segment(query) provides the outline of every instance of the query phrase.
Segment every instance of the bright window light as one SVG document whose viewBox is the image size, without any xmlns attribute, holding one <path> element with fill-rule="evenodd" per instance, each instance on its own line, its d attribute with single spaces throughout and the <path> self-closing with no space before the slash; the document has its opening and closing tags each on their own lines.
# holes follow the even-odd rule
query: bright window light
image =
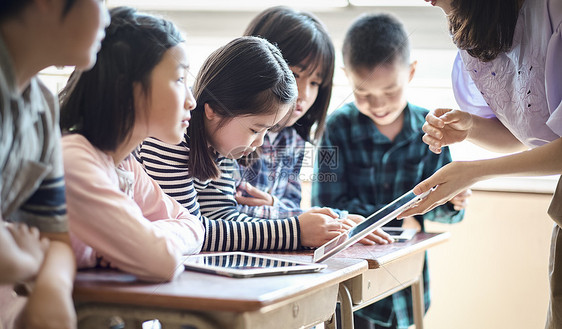
<svg viewBox="0 0 562 329">
<path fill-rule="evenodd" d="M 429 4 L 424 1 L 420 0 L 349 0 L 349 4 L 356 6 L 395 6 L 399 7 L 406 6 L 429 6 Z"/>
<path fill-rule="evenodd" d="M 239 11 L 250 10 L 259 10 L 273 6 L 281 5 L 298 8 L 307 8 L 321 10 L 325 9 L 329 10 L 331 9 L 345 7 L 349 4 L 347 0 L 288 0 L 281 2 L 277 0 L 240 0 L 236 1 L 228 0 L 185 1 L 175 0 L 163 0 L 159 1 L 147 0 L 108 0 L 108 6 L 112 7 L 119 6 L 129 6 L 144 10 L 214 10 L 218 11 L 233 10 Z"/>
</svg>

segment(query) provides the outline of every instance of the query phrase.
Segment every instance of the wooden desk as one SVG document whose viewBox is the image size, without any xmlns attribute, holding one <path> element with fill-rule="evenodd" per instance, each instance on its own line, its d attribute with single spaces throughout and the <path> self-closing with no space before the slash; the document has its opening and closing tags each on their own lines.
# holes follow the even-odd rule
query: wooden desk
<svg viewBox="0 0 562 329">
<path fill-rule="evenodd" d="M 128 328 L 140 328 L 143 321 L 159 318 L 165 329 L 194 328 L 202 329 L 211 328 L 305 328 L 321 323 L 331 318 L 335 310 L 340 282 L 356 277 L 368 269 L 367 261 L 356 259 L 332 259 L 326 262 L 328 268 L 318 273 L 241 279 L 237 279 L 186 271 L 177 279 L 172 282 L 157 284 L 150 284 L 139 282 L 131 275 L 109 270 L 97 270 L 79 271 L 75 280 L 74 296 L 80 329 L 111 328 L 108 324 L 116 316 L 120 317 Z M 279 255 L 290 260 L 309 261 L 310 255 Z"/>
<path fill-rule="evenodd" d="M 422 273 L 424 261 L 424 252 L 431 247 L 444 242 L 449 239 L 450 233 L 419 233 L 409 241 L 385 245 L 369 246 L 357 244 L 341 252 L 337 257 L 345 257 L 363 259 L 367 260 L 370 269 L 342 283 L 339 288 L 339 300 L 341 305 L 342 327 L 348 329 L 354 328 L 353 317 L 353 312 L 382 299 L 409 286 L 412 286 L 414 317 L 415 324 L 417 329 L 423 329 L 424 304 L 423 293 L 423 280 Z"/>
</svg>

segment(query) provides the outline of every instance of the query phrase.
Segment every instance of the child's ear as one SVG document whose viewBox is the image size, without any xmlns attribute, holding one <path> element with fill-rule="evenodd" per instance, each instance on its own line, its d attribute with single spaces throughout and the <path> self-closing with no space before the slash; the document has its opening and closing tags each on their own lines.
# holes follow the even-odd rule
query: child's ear
<svg viewBox="0 0 562 329">
<path fill-rule="evenodd" d="M 217 120 L 215 119 L 219 116 L 211 106 L 207 103 L 205 103 L 204 106 L 204 110 L 206 119 L 210 121 Z"/>
<path fill-rule="evenodd" d="M 347 78 L 348 76 L 348 72 L 346 67 L 344 66 L 340 66 L 341 69 L 344 73 Z"/>
<path fill-rule="evenodd" d="M 408 82 L 411 82 L 415 74 L 418 61 L 413 61 L 409 66 L 410 71 L 409 74 L 409 78 Z"/>
</svg>

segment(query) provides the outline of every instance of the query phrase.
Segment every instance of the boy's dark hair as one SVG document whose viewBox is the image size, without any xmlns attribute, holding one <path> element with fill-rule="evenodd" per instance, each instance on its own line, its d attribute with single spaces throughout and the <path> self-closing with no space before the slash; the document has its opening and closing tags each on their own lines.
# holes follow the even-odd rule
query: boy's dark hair
<svg viewBox="0 0 562 329">
<path fill-rule="evenodd" d="M 372 69 L 377 66 L 391 64 L 398 60 L 407 65 L 408 65 L 410 60 L 410 49 L 408 36 L 405 31 L 403 24 L 396 18 L 389 14 L 365 14 L 356 19 L 346 33 L 344 40 L 342 52 L 345 66 L 352 70 L 368 69 Z"/>
<path fill-rule="evenodd" d="M 171 22 L 149 15 L 137 13 L 135 9 L 126 7 L 117 7 L 110 11 L 111 23 L 106 30 L 106 36 L 102 43 L 95 66 L 87 72 L 74 71 L 65 87 L 59 95 L 61 106 L 61 116 L 60 123 L 62 131 L 82 134 L 97 148 L 104 151 L 113 151 L 130 137 L 135 121 L 133 83 L 140 83 L 145 95 L 149 95 L 150 85 L 150 75 L 154 68 L 161 60 L 166 51 L 184 41 L 179 31 Z"/>
<path fill-rule="evenodd" d="M 17 15 L 28 5 L 33 1 L 31 0 L 2 0 L 0 3 L 0 22 L 4 20 L 4 19 L 8 17 L 12 17 Z M 63 16 L 67 14 L 77 0 L 67 0 L 63 9 Z"/>
<path fill-rule="evenodd" d="M 454 42 L 459 49 L 465 50 L 472 56 L 484 62 L 490 61 L 494 59 L 501 53 L 508 51 L 512 45 L 515 28 L 519 13 L 519 0 L 454 0 L 451 4 L 452 11 L 448 17 L 449 29 Z"/>
<path fill-rule="evenodd" d="M 224 119 L 219 126 L 225 125 L 235 117 L 272 114 L 278 111 L 280 105 L 287 104 L 294 104 L 298 93 L 295 80 L 291 71 L 277 48 L 264 39 L 255 37 L 240 37 L 228 43 L 211 54 L 204 63 L 196 78 L 193 93 L 198 105 L 192 113 L 192 119 L 188 130 L 190 149 L 190 155 L 189 166 L 192 176 L 201 180 L 206 180 L 220 176 L 220 170 L 215 162 L 216 157 L 214 153 L 208 146 L 208 133 L 205 128 L 205 103 Z"/>
<path fill-rule="evenodd" d="M 267 9 L 254 18 L 243 34 L 263 37 L 277 46 L 290 66 L 303 65 L 302 70 L 311 72 L 316 70 L 316 66 L 321 65 L 322 83 L 319 89 L 317 98 L 305 115 L 298 120 L 294 126 L 299 135 L 305 140 L 313 142 L 319 140 L 322 135 L 325 123 L 326 115 L 332 91 L 335 59 L 334 47 L 325 27 L 314 14 L 306 12 L 298 12 L 287 7 L 280 6 Z M 311 139 L 311 130 L 316 124 L 316 129 Z"/>
</svg>

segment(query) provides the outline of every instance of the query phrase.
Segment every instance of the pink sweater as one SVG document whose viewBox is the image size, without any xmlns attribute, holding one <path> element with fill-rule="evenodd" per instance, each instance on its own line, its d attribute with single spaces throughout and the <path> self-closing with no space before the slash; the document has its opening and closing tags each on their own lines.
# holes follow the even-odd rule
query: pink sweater
<svg viewBox="0 0 562 329">
<path fill-rule="evenodd" d="M 202 246 L 204 231 L 202 223 L 172 198 L 168 197 L 161 189 L 145 172 L 134 158 L 130 157 L 116 167 L 111 157 L 93 146 L 86 138 L 78 134 L 64 136 L 62 140 L 67 196 L 67 206 L 72 244 L 79 268 L 95 267 L 98 257 L 102 257 L 114 267 L 133 274 L 141 279 L 155 281 L 170 280 L 183 271 L 182 255 L 198 253 Z"/>
</svg>

